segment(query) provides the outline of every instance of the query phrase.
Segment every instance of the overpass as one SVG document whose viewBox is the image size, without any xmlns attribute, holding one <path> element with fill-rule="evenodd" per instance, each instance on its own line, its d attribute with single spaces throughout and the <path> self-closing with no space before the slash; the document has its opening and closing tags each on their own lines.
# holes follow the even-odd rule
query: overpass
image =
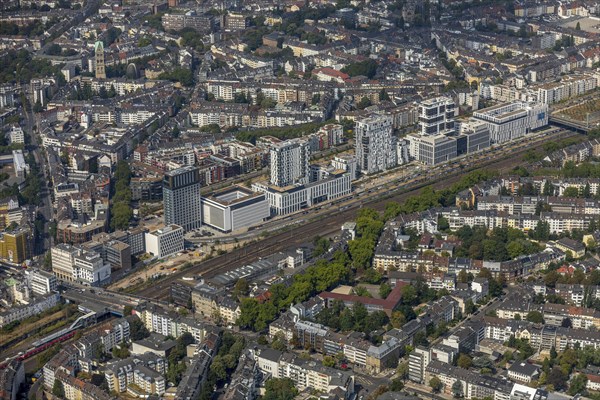
<svg viewBox="0 0 600 400">
<path fill-rule="evenodd" d="M 549 124 L 555 126 L 567 129 L 581 133 L 588 134 L 593 128 L 586 123 L 584 123 L 570 119 L 565 118 L 556 116 L 550 116 L 548 120 Z"/>
</svg>

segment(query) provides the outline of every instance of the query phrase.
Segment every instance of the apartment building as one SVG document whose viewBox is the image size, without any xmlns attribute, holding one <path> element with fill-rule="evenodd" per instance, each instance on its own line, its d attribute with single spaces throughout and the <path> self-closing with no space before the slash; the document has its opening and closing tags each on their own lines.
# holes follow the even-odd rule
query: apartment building
<svg viewBox="0 0 600 400">
<path fill-rule="evenodd" d="M 270 181 L 271 185 L 279 187 L 286 187 L 298 183 L 305 184 L 309 182 L 310 172 L 310 149 L 307 141 L 300 139 L 294 139 L 274 144 L 270 150 Z"/>
<path fill-rule="evenodd" d="M 356 122 L 355 127 L 355 133 L 357 168 L 358 171 L 364 174 L 371 174 L 384 171 L 397 165 L 394 137 L 392 137 L 393 121 L 391 117 L 384 115 L 376 115 Z"/>
<path fill-rule="evenodd" d="M 342 398 L 350 398 L 354 392 L 354 376 L 342 371 L 322 366 L 313 361 L 302 360 L 291 353 L 285 353 L 267 348 L 260 348 L 253 351 L 252 355 L 257 361 L 258 368 L 268 377 L 279 378 L 288 378 L 292 379 L 299 390 L 311 389 L 327 393 L 340 393 Z"/>
<path fill-rule="evenodd" d="M 164 393 L 166 386 L 164 375 L 167 365 L 167 360 L 155 354 L 149 352 L 142 355 L 135 355 L 122 360 L 115 361 L 107 364 L 105 371 L 105 378 L 111 391 L 122 393 L 127 391 L 129 385 L 133 383 L 139 387 L 147 394 L 156 393 L 160 395 Z"/>
<path fill-rule="evenodd" d="M 588 75 L 574 75 L 572 76 L 566 76 L 561 78 L 560 82 L 551 82 L 540 85 L 537 90 L 538 95 L 538 99 L 541 103 L 548 104 L 554 104 L 570 98 L 578 96 L 597 88 L 597 81 L 596 77 Z"/>
<path fill-rule="evenodd" d="M 46 295 L 28 304 L 20 306 L 14 306 L 3 312 L 0 312 L 0 328 L 15 321 L 19 321 L 40 313 L 59 304 L 60 296 L 57 292 L 52 294 Z"/>
</svg>

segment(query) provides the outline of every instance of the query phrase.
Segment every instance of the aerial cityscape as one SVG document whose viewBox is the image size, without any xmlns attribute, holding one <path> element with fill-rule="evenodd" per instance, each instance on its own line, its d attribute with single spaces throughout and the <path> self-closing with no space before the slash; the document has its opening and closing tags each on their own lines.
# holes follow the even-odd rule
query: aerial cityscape
<svg viewBox="0 0 600 400">
<path fill-rule="evenodd" d="M 0 17 L 0 400 L 418 400 L 600 400 L 600 1 L 585 0 L 149 0 L 1 0 Z"/>
</svg>

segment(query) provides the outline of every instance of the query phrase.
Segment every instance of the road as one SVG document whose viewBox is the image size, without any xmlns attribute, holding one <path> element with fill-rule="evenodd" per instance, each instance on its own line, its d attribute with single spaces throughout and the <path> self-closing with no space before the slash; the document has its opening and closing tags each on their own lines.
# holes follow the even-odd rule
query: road
<svg viewBox="0 0 600 400">
<path fill-rule="evenodd" d="M 453 164 L 449 170 L 431 169 L 431 175 L 425 175 L 412 182 L 392 183 L 387 186 L 366 194 L 362 199 L 356 199 L 344 208 L 331 207 L 316 215 L 311 210 L 311 216 L 302 218 L 302 222 L 292 226 L 287 231 L 276 232 L 257 242 L 234 250 L 228 253 L 197 264 L 185 270 L 174 272 L 167 277 L 151 286 L 140 289 L 136 294 L 149 298 L 164 299 L 168 297 L 170 285 L 185 276 L 200 275 L 204 277 L 211 277 L 278 252 L 307 243 L 316 235 L 327 236 L 339 231 L 344 222 L 350 221 L 355 218 L 357 210 L 363 206 L 373 208 L 378 211 L 384 211 L 387 204 L 391 202 L 401 202 L 419 193 L 423 187 L 434 184 L 438 190 L 450 187 L 461 179 L 466 172 L 485 168 L 498 171 L 509 170 L 522 163 L 524 154 L 530 149 L 539 150 L 548 140 L 573 136 L 575 133 L 561 131 L 541 138 L 528 146 L 519 145 L 506 147 L 497 159 L 491 156 L 485 157 L 465 168 Z"/>
<path fill-rule="evenodd" d="M 42 255 L 51 248 L 52 243 L 52 239 L 49 234 L 49 224 L 53 217 L 53 211 L 50 193 L 47 183 L 49 182 L 47 161 L 40 147 L 41 139 L 39 132 L 39 117 L 33 113 L 32 106 L 32 100 L 29 96 L 29 92 L 26 85 L 22 85 L 21 89 L 23 93 L 28 100 L 28 104 L 22 105 L 25 124 L 24 131 L 30 135 L 31 141 L 29 145 L 29 149 L 38 165 L 42 175 L 42 184 L 39 195 L 42 204 L 36 205 L 35 216 L 40 213 L 44 218 L 45 223 L 43 232 L 44 232 L 42 241 L 36 242 L 35 255 Z"/>
</svg>

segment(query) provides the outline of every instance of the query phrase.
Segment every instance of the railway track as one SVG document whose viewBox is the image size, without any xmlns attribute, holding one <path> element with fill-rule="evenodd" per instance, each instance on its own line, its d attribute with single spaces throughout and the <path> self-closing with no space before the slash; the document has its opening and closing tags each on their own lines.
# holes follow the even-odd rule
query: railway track
<svg viewBox="0 0 600 400">
<path fill-rule="evenodd" d="M 373 208 L 378 211 L 383 211 L 388 202 L 401 202 L 412 196 L 420 193 L 421 189 L 432 184 L 437 185 L 434 189 L 444 189 L 459 181 L 465 173 L 484 168 L 492 169 L 500 171 L 509 170 L 522 163 L 524 154 L 529 150 L 539 150 L 547 141 L 577 136 L 577 132 L 559 131 L 553 134 L 539 138 L 532 142 L 526 143 L 519 149 L 504 149 L 492 158 L 481 160 L 471 167 L 458 170 L 431 180 L 424 178 L 371 193 L 370 199 L 358 201 L 341 211 L 333 207 L 328 215 L 320 215 L 299 226 L 279 233 L 275 233 L 258 242 L 234 250 L 228 253 L 197 264 L 185 270 L 180 270 L 173 273 L 152 286 L 141 289 L 133 294 L 148 298 L 159 299 L 168 298 L 171 284 L 185 276 L 192 275 L 200 275 L 207 278 L 220 274 L 280 251 L 306 243 L 317 235 L 323 236 L 330 235 L 340 230 L 343 223 L 353 219 L 357 210 L 363 206 Z M 390 192 L 387 197 L 384 192 Z"/>
</svg>

